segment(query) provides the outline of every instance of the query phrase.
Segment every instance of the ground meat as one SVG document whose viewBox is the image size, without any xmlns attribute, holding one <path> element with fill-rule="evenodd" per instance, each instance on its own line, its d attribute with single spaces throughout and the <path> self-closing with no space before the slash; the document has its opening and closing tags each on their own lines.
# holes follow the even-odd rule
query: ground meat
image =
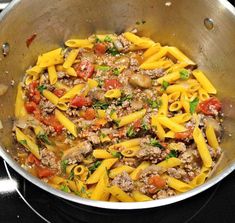
<svg viewBox="0 0 235 223">
<path fill-rule="evenodd" d="M 164 189 L 160 190 L 156 193 L 158 194 L 153 195 L 153 197 L 151 198 L 156 199 L 161 199 L 172 196 L 176 195 L 176 193 L 173 189 L 169 188 Z"/>
<path fill-rule="evenodd" d="M 186 176 L 187 175 L 186 171 L 180 168 L 169 168 L 167 171 L 169 175 L 177 179 L 181 179 L 181 178 Z"/>
<path fill-rule="evenodd" d="M 159 162 L 159 161 L 163 159 L 163 157 L 161 157 L 161 154 L 162 152 L 160 148 L 151 146 L 149 145 L 145 145 L 144 148 L 142 147 L 143 148 L 139 150 L 136 156 L 141 160 L 146 160 L 150 161 L 155 164 Z"/>
<path fill-rule="evenodd" d="M 87 139 L 92 143 L 95 144 L 99 144 L 100 143 L 100 139 L 98 135 L 96 134 L 98 133 L 90 132 L 89 131 Z"/>
<path fill-rule="evenodd" d="M 161 69 L 157 68 L 159 69 L 147 70 L 142 70 L 140 71 L 141 73 L 149 76 L 153 79 L 162 77 L 164 75 L 164 71 L 165 70 Z"/>
<path fill-rule="evenodd" d="M 119 174 L 113 179 L 112 184 L 113 185 L 115 185 L 122 189 L 122 190 L 126 192 L 130 192 L 134 189 L 134 185 L 132 180 L 128 173 L 124 171 L 123 172 Z"/>
<path fill-rule="evenodd" d="M 129 48 L 131 44 L 132 43 L 128 41 L 123 35 L 119 35 L 118 38 L 118 39 L 121 43 L 123 46 L 123 51 L 128 51 Z"/>
<path fill-rule="evenodd" d="M 45 166 L 47 166 L 54 169 L 59 169 L 59 165 L 56 157 L 54 153 L 54 152 L 47 150 L 49 149 L 44 149 L 42 150 L 41 151 L 41 163 Z"/>
<path fill-rule="evenodd" d="M 140 183 L 141 182 L 142 182 L 146 184 L 148 183 L 148 178 L 154 175 L 162 175 L 166 170 L 165 168 L 154 165 L 152 165 L 142 171 L 139 176 Z"/>
<path fill-rule="evenodd" d="M 55 110 L 56 106 L 50 102 L 51 101 L 45 99 L 44 97 L 42 100 L 41 99 L 39 105 L 43 115 L 45 116 L 46 115 L 51 113 Z"/>
<path fill-rule="evenodd" d="M 123 165 L 127 165 L 133 167 L 137 167 L 139 162 L 134 158 L 132 158 L 124 157 L 122 160 Z"/>
</svg>

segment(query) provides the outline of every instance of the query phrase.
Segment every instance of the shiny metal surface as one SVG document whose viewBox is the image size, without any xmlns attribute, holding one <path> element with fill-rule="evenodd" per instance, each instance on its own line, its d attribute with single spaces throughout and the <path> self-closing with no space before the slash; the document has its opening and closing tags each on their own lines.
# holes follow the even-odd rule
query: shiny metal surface
<svg viewBox="0 0 235 223">
<path fill-rule="evenodd" d="M 0 140 L 1 144 L 0 155 L 17 171 L 28 180 L 51 193 L 68 200 L 91 206 L 113 209 L 135 209 L 161 206 L 182 200 L 197 194 L 212 186 L 235 169 L 235 109 L 235 96 L 234 92 L 235 82 L 235 68 L 234 64 L 235 52 L 235 9 L 225 0 L 199 0 L 195 1 L 181 0 L 172 0 L 170 6 L 163 0 L 99 0 L 95 1 L 89 0 L 49 0 L 45 1 L 35 0 L 14 0 L 0 16 L 0 44 L 8 42 L 10 46 L 9 56 L 0 55 L 0 82 L 10 86 L 6 95 L 0 97 L 0 118 L 5 129 L 0 130 Z M 148 202 L 128 203 L 116 203 L 88 200 L 53 189 L 28 173 L 14 161 L 15 150 L 12 141 L 11 132 L 16 90 L 16 85 L 23 76 L 26 68 L 35 62 L 38 54 L 62 45 L 65 40 L 72 37 L 85 37 L 93 33 L 101 33 L 114 32 L 119 33 L 136 27 L 141 35 L 147 36 L 162 43 L 176 46 L 198 63 L 215 85 L 224 104 L 224 121 L 225 131 L 222 145 L 224 155 L 210 179 L 203 185 L 189 192 L 170 198 Z M 204 18 L 211 18 L 214 23 L 213 29 L 207 29 L 204 25 Z M 38 35 L 28 49 L 26 46 L 26 39 L 34 33 Z M 142 20 L 147 22 L 141 25 L 135 23 Z M 15 81 L 14 87 L 10 87 L 11 80 Z"/>
</svg>

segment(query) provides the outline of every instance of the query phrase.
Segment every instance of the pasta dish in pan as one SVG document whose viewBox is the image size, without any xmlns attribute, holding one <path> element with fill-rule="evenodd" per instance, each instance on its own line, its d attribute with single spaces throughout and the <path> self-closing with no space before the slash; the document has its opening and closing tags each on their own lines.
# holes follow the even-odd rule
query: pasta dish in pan
<svg viewBox="0 0 235 223">
<path fill-rule="evenodd" d="M 19 83 L 15 107 L 15 121 L 13 129 L 13 136 L 16 140 L 17 158 L 22 167 L 57 189 L 85 198 L 104 201 L 121 202 L 147 201 L 164 198 L 188 191 L 204 183 L 221 155 L 221 149 L 219 145 L 221 138 L 221 103 L 215 96 L 217 92 L 215 88 L 202 71 L 197 68 L 196 64 L 177 48 L 173 46 L 163 46 L 146 37 L 140 37 L 131 32 L 126 32 L 119 35 L 112 34 L 102 35 L 93 35 L 86 39 L 71 39 L 65 42 L 65 48 L 54 49 L 39 56 L 35 65 L 26 70 L 23 80 Z"/>
</svg>

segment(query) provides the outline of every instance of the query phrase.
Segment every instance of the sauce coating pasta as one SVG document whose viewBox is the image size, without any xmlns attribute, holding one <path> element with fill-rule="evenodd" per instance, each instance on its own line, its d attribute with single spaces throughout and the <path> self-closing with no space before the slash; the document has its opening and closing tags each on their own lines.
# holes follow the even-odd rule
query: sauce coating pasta
<svg viewBox="0 0 235 223">
<path fill-rule="evenodd" d="M 220 147 L 221 133 L 221 102 L 214 96 L 217 92 L 215 87 L 201 70 L 196 69 L 196 64 L 177 48 L 172 46 L 163 46 L 146 37 L 140 37 L 130 32 L 126 32 L 121 34 L 93 35 L 86 39 L 72 39 L 65 42 L 66 49 L 59 48 L 43 54 L 39 56 L 36 64 L 27 70 L 23 79 L 19 84 L 15 107 L 15 115 L 16 119 L 13 129 L 13 134 L 17 147 L 19 163 L 30 172 L 55 188 L 85 198 L 113 202 L 131 202 L 148 201 L 164 198 L 188 191 L 204 183 L 208 175 L 215 165 L 222 152 Z"/>
</svg>

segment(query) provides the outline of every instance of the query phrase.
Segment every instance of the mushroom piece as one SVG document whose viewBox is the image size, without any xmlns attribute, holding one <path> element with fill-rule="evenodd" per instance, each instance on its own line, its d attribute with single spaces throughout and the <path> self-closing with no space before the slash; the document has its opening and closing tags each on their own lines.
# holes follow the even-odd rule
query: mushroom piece
<svg viewBox="0 0 235 223">
<path fill-rule="evenodd" d="M 134 87 L 147 88 L 151 88 L 152 86 L 151 78 L 149 76 L 142 74 L 133 74 L 129 79 L 129 84 L 133 86 Z"/>
</svg>

